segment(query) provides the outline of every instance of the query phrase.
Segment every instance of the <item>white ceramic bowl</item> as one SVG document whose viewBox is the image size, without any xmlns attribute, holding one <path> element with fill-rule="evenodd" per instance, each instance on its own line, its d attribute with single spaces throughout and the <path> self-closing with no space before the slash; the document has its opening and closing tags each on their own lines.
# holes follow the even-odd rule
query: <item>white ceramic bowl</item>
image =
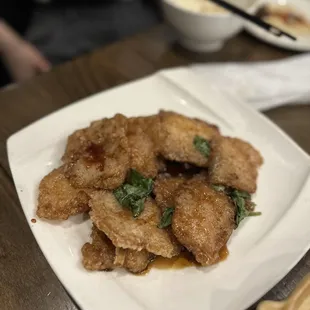
<svg viewBox="0 0 310 310">
<path fill-rule="evenodd" d="M 224 41 L 232 37 L 242 30 L 244 23 L 244 20 L 229 12 L 203 13 L 190 10 L 183 7 L 174 0 L 162 0 L 164 14 L 167 20 L 177 31 L 179 35 L 181 44 L 190 50 L 198 52 L 209 52 L 218 50 L 223 46 Z M 235 0 L 230 3 L 236 4 L 241 8 L 249 12 L 253 12 L 257 0 Z"/>
</svg>

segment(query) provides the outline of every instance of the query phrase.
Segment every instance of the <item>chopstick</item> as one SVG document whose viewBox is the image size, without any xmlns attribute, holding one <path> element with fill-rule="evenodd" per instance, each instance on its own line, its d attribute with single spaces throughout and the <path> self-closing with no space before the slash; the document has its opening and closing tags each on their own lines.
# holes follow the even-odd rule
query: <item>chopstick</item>
<svg viewBox="0 0 310 310">
<path fill-rule="evenodd" d="M 292 40 L 296 40 L 296 37 L 295 37 L 290 34 L 286 32 L 281 30 L 281 29 L 270 24 L 253 15 L 247 13 L 241 9 L 240 9 L 234 5 L 223 0 L 208 0 L 226 9 L 255 24 L 276 36 L 280 37 L 281 36 L 285 36 L 291 39 Z"/>
</svg>

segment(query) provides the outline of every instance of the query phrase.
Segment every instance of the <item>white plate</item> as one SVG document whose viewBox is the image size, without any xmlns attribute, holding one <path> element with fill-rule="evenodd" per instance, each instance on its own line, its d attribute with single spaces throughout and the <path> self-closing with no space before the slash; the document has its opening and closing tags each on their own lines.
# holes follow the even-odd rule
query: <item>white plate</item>
<svg viewBox="0 0 310 310">
<path fill-rule="evenodd" d="M 161 72 L 150 77 L 95 95 L 47 116 L 12 136 L 8 141 L 8 152 L 10 165 L 19 197 L 28 222 L 47 260 L 70 294 L 84 310 L 100 310 L 107 308 L 114 310 L 136 310 L 140 309 L 159 310 L 188 310 L 191 306 L 196 310 L 241 310 L 253 303 L 274 285 L 291 269 L 308 249 L 310 242 L 309 208 L 310 196 L 310 161 L 308 156 L 293 142 L 274 125 L 260 114 L 233 98 L 227 98 L 205 80 L 196 75 L 188 68 Z M 59 165 L 68 135 L 78 128 L 88 125 L 91 120 L 114 115 L 117 111 L 129 116 L 146 115 L 155 113 L 160 109 L 174 110 L 189 116 L 198 117 L 219 124 L 224 134 L 241 137 L 253 143 L 263 154 L 265 161 L 260 173 L 257 195 L 255 199 L 263 216 L 245 220 L 239 229 L 235 231 L 229 243 L 230 254 L 227 260 L 211 268 L 198 268 L 193 267 L 181 270 L 153 270 L 145 276 L 135 276 L 122 271 L 104 272 L 89 272 L 83 269 L 81 261 L 80 247 L 89 239 L 90 223 L 79 216 L 61 223 L 42 221 L 32 224 L 31 220 L 35 215 L 38 184 L 43 176 Z"/>
<path fill-rule="evenodd" d="M 296 51 L 310 51 L 310 36 L 301 36 L 297 37 L 297 41 L 294 41 L 284 36 L 280 37 L 275 36 L 264 30 L 254 24 L 247 22 L 245 25 L 245 29 L 254 36 L 270 44 L 283 48 Z M 307 19 L 310 20 L 310 0 L 259 0 L 256 5 L 256 10 L 254 7 L 254 13 L 260 7 L 264 4 L 271 3 L 288 4 L 302 12 Z"/>
</svg>

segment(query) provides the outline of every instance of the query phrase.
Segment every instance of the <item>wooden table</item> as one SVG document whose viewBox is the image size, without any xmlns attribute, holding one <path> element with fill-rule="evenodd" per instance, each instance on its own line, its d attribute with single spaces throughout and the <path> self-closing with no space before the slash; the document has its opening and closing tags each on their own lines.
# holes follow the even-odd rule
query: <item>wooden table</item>
<svg viewBox="0 0 310 310">
<path fill-rule="evenodd" d="M 185 51 L 176 44 L 174 35 L 164 26 L 159 26 L 145 33 L 115 44 L 55 68 L 52 72 L 36 78 L 14 89 L 0 92 L 0 308 L 4 310 L 50 310 L 79 309 L 66 292 L 44 258 L 29 228 L 24 216 L 15 191 L 6 155 L 6 139 L 13 133 L 34 121 L 68 104 L 92 94 L 125 82 L 145 76 L 163 68 L 187 64 L 194 61 L 198 62 L 225 61 L 250 61 L 280 59 L 291 54 L 269 46 L 245 34 L 242 34 L 228 42 L 221 52 L 207 55 L 195 55 Z M 269 111 L 265 114 L 281 127 L 303 148 L 310 154 L 310 106 L 302 106 L 286 107 Z M 306 273 L 310 272 L 310 251 L 300 262 L 280 283 L 263 298 L 278 300 L 287 296 Z"/>
</svg>

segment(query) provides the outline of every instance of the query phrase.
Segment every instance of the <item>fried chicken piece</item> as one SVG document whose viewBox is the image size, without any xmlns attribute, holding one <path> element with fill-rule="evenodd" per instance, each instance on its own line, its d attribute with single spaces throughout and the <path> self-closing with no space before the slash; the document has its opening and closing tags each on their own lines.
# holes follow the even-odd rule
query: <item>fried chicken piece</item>
<svg viewBox="0 0 310 310">
<path fill-rule="evenodd" d="M 142 131 L 137 131 L 137 133 L 129 134 L 128 136 L 128 140 L 130 152 L 130 168 L 136 170 L 145 177 L 152 178 L 156 176 L 158 171 L 160 167 L 160 163 L 157 158 L 155 149 L 153 143 L 147 134 Z"/>
<path fill-rule="evenodd" d="M 89 211 L 89 207 L 88 203 L 90 198 L 86 190 L 81 189 L 77 189 L 71 186 L 68 180 L 63 173 L 63 167 L 54 170 L 42 179 L 39 186 L 39 195 L 38 200 L 37 215 L 42 218 L 53 220 L 65 220 L 69 218 L 69 216 Z"/>
<path fill-rule="evenodd" d="M 90 140 L 88 137 L 87 132 L 87 128 L 77 130 L 72 134 L 68 137 L 68 139 L 64 155 L 63 154 L 62 160 L 64 163 L 68 163 L 74 161 L 75 161 L 80 158 L 90 144 Z"/>
<path fill-rule="evenodd" d="M 179 188 L 175 197 L 175 209 L 172 221 L 172 228 L 173 232 L 181 244 L 185 246 L 189 251 L 193 253 L 197 261 L 204 266 L 216 263 L 220 260 L 220 251 L 226 244 L 232 233 L 235 226 L 235 207 L 229 198 L 223 193 L 216 192 L 207 185 L 204 181 L 197 179 L 193 179 L 188 182 Z"/>
<path fill-rule="evenodd" d="M 160 152 L 163 157 L 169 160 L 192 163 L 193 164 L 200 167 L 208 167 L 208 159 L 196 149 L 193 142 L 195 137 L 199 136 L 207 140 L 211 140 L 214 136 L 219 135 L 219 131 L 217 127 L 196 119 L 192 119 L 176 113 L 161 111 L 159 114 L 161 122 L 161 130 L 162 132 L 160 148 Z"/>
<path fill-rule="evenodd" d="M 128 140 L 126 135 L 127 131 L 127 122 L 125 117 L 121 115 L 116 115 L 114 118 L 102 120 L 92 124 L 92 140 L 84 151 L 80 158 L 73 162 L 66 164 L 64 173 L 74 187 L 81 188 L 114 189 L 121 185 L 124 181 L 129 167 L 129 149 Z M 94 144 L 93 141 L 99 142 Z"/>
<path fill-rule="evenodd" d="M 88 152 L 85 152 L 82 157 L 75 162 L 65 165 L 65 174 L 73 185 L 78 188 L 114 189 L 120 186 L 124 182 L 129 166 L 129 162 L 128 141 L 126 137 L 120 137 L 118 140 L 106 142 L 104 146 L 98 145 L 92 145 Z"/>
<path fill-rule="evenodd" d="M 95 121 L 91 123 L 89 127 L 77 130 L 72 134 L 68 138 L 65 152 L 62 158 L 63 162 L 66 163 L 73 162 L 79 159 L 87 150 L 90 146 L 94 144 L 96 145 L 104 143 L 106 137 L 114 131 L 115 125 L 123 128 L 127 128 L 127 118 L 120 114 L 116 114 L 112 119 L 104 119 Z"/>
<path fill-rule="evenodd" d="M 98 191 L 92 195 L 90 203 L 91 210 L 90 215 L 92 220 L 96 226 L 108 236 L 116 247 L 140 251 L 144 249 L 151 253 L 165 257 L 172 257 L 179 254 L 180 247 L 171 240 L 169 233 L 163 229 L 160 229 L 156 226 L 159 224 L 161 215 L 160 210 L 153 200 L 149 197 L 144 204 L 144 210 L 138 218 L 133 218 L 131 211 L 121 206 L 114 197 L 113 193 L 106 191 Z"/>
<path fill-rule="evenodd" d="M 174 206 L 174 200 L 175 194 L 177 190 L 186 180 L 183 176 L 175 177 L 171 177 L 163 175 L 157 178 L 154 184 L 154 187 L 153 192 L 155 195 L 155 200 L 158 206 L 163 210 L 167 208 L 167 207 L 171 207 Z"/>
<path fill-rule="evenodd" d="M 89 270 L 103 270 L 107 271 L 119 267 L 125 268 L 133 273 L 138 273 L 144 271 L 147 267 L 150 261 L 153 259 L 154 255 L 146 251 L 147 250 L 137 251 L 128 249 L 116 248 L 108 237 L 93 224 L 91 236 L 93 242 L 84 244 L 81 250 L 83 258 L 82 262 L 85 268 Z"/>
<path fill-rule="evenodd" d="M 213 184 L 220 184 L 251 193 L 255 192 L 257 187 L 256 183 L 258 175 L 258 168 L 262 165 L 263 160 L 259 152 L 252 146 L 248 143 L 237 138 L 223 137 L 218 137 L 211 141 L 211 147 L 212 151 L 211 153 L 209 173 L 210 173 L 210 182 Z"/>
<path fill-rule="evenodd" d="M 81 250 L 83 258 L 82 261 L 84 268 L 90 270 L 112 270 L 115 266 L 114 267 L 115 251 L 115 247 L 109 239 L 104 233 L 99 230 L 93 225 L 91 234 L 92 242 L 84 244 Z"/>
<path fill-rule="evenodd" d="M 116 248 L 114 264 L 116 266 L 125 268 L 131 272 L 134 273 L 140 273 L 145 270 L 150 262 L 152 261 L 155 256 L 145 250 L 137 251 L 128 249 Z"/>
<path fill-rule="evenodd" d="M 153 116 L 141 117 L 137 117 L 129 118 L 128 121 L 128 132 L 129 134 L 136 133 L 139 131 L 141 131 L 148 135 L 152 142 L 153 142 L 156 153 L 158 153 L 161 141 L 163 140 L 162 135 L 163 133 L 161 129 L 161 125 L 159 115 L 151 115 Z"/>
</svg>

